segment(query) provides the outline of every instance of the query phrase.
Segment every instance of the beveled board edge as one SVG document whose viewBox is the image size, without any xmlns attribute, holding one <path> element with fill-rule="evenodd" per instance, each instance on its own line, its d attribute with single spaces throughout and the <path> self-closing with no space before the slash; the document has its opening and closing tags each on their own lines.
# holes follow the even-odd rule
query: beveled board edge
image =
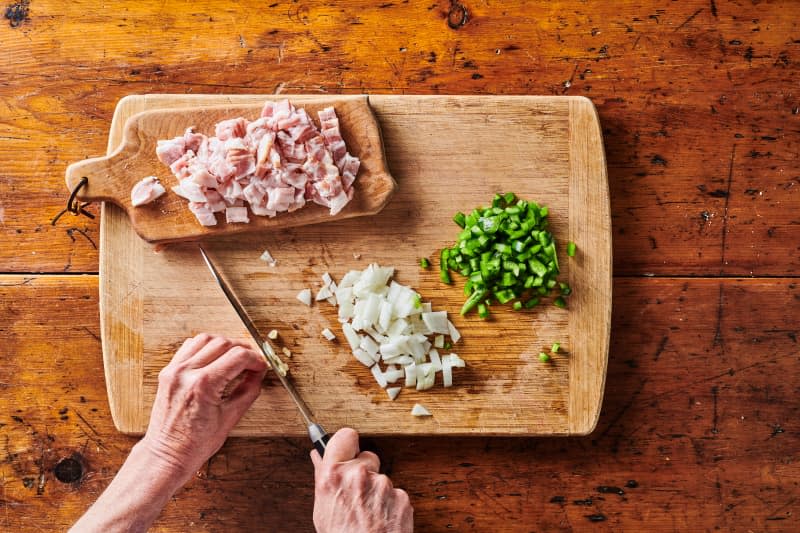
<svg viewBox="0 0 800 533">
<path fill-rule="evenodd" d="M 571 317 L 569 323 L 571 350 L 570 356 L 568 421 L 570 435 L 587 435 L 595 429 L 600 413 L 604 391 L 610 341 L 612 276 L 612 259 L 610 205 L 606 162 L 598 114 L 592 102 L 584 97 L 572 97 L 569 108 L 570 160 L 569 221 L 569 240 L 577 244 L 577 255 L 570 259 L 570 285 L 576 288 L 569 299 Z M 586 154 L 602 154 L 601 160 L 593 159 Z M 596 250 L 591 255 L 582 253 L 582 248 Z M 593 210 L 592 204 L 600 207 Z M 587 243 L 595 241 L 592 246 Z"/>
<path fill-rule="evenodd" d="M 100 292 L 99 305 L 104 371 L 111 414 L 116 428 L 122 433 L 135 435 L 142 434 L 147 424 L 143 411 L 143 340 L 142 336 L 143 308 L 143 296 L 139 291 L 137 281 L 132 276 L 143 259 L 142 248 L 130 240 L 139 238 L 131 231 L 115 232 L 120 225 L 129 226 L 127 215 L 123 209 L 111 203 L 101 203 L 100 250 L 108 249 L 110 236 L 120 233 L 128 237 L 130 246 L 123 246 L 124 260 L 116 257 L 113 262 L 101 251 L 99 262 L 99 284 Z M 114 152 L 122 142 L 124 124 L 128 117 L 146 108 L 143 97 L 136 95 L 123 97 L 118 103 L 112 119 L 107 149 L 107 154 Z M 129 397 L 138 399 L 126 405 L 118 405 L 114 397 L 125 397 L 115 392 L 122 389 L 131 391 Z M 126 287 L 124 298 L 120 301 L 110 300 L 102 295 L 114 294 L 113 285 Z M 113 359 L 110 354 L 118 354 Z"/>
</svg>

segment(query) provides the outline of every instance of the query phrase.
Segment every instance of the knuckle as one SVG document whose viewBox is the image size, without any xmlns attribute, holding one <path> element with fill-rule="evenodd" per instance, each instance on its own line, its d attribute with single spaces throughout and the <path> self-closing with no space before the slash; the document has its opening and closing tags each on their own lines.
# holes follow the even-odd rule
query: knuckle
<svg viewBox="0 0 800 533">
<path fill-rule="evenodd" d="M 379 490 L 383 492 L 389 492 L 393 489 L 393 485 L 390 479 L 386 475 L 380 474 L 375 481 L 376 484 Z"/>
<path fill-rule="evenodd" d="M 211 383 L 211 379 L 209 375 L 202 373 L 198 373 L 193 377 L 191 385 L 191 389 L 198 392 L 205 391 L 210 387 Z"/>
<path fill-rule="evenodd" d="M 330 491 L 334 491 L 342 485 L 342 477 L 340 471 L 334 468 L 323 468 L 317 480 L 317 485 L 321 488 Z"/>
<path fill-rule="evenodd" d="M 400 489 L 393 489 L 393 497 L 397 503 L 403 506 L 410 505 L 410 498 L 404 490 Z"/>
<path fill-rule="evenodd" d="M 175 377 L 175 370 L 173 366 L 167 365 L 159 372 L 158 377 L 158 382 L 162 384 L 172 382 Z"/>
<path fill-rule="evenodd" d="M 237 345 L 229 349 L 228 352 L 231 356 L 238 358 L 243 358 L 247 356 L 251 351 L 251 350 L 242 346 Z"/>
<path fill-rule="evenodd" d="M 205 333 L 200 333 L 193 338 L 200 343 L 204 344 L 204 345 L 208 343 L 214 338 L 211 334 Z"/>
</svg>

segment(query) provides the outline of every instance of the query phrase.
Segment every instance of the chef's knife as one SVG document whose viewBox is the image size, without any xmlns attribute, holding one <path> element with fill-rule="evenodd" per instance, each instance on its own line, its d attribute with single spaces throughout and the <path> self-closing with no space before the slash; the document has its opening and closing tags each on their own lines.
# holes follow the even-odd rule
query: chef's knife
<svg viewBox="0 0 800 533">
<path fill-rule="evenodd" d="M 292 383 L 279 369 L 281 364 L 270 342 L 262 338 L 257 329 L 233 291 L 223 279 L 203 248 L 199 246 L 203 259 L 228 300 L 274 370 L 276 375 L 301 413 L 306 423 L 309 436 L 316 450 L 323 456 L 329 437 L 327 433 L 314 419 L 312 413 L 299 394 Z"/>
</svg>

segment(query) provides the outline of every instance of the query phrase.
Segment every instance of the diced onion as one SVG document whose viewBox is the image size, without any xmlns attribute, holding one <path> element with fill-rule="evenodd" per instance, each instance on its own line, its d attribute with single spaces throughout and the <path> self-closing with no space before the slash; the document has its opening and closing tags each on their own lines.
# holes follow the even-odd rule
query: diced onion
<svg viewBox="0 0 800 533">
<path fill-rule="evenodd" d="M 448 319 L 448 328 L 451 339 L 454 344 L 458 342 L 458 341 L 461 337 L 460 333 L 452 323 Z"/>
<path fill-rule="evenodd" d="M 381 388 L 386 388 L 387 384 L 386 378 L 378 365 L 372 366 L 371 371 L 376 381 Z"/>
<path fill-rule="evenodd" d="M 328 328 L 324 328 L 321 333 L 327 340 L 331 341 L 335 340 L 336 337 L 334 333 Z"/>
<path fill-rule="evenodd" d="M 261 260 L 266 262 L 269 266 L 274 267 L 277 265 L 277 262 L 270 253 L 269 250 L 265 250 L 260 257 Z"/>
<path fill-rule="evenodd" d="M 442 370 L 442 365 L 441 360 L 439 354 L 437 350 L 433 349 L 434 350 L 430 350 L 429 355 L 433 369 L 437 372 Z"/>
<path fill-rule="evenodd" d="M 361 341 L 361 336 L 358 335 L 350 324 L 346 323 L 342 325 L 343 332 L 352 350 L 356 351 L 355 350 L 359 348 Z"/>
<path fill-rule="evenodd" d="M 434 340 L 433 346 L 438 349 L 444 348 L 444 336 L 442 335 L 437 335 Z"/>
<path fill-rule="evenodd" d="M 419 404 L 415 404 L 412 409 L 411 414 L 414 416 L 421 417 L 428 416 L 432 416 L 430 412 L 423 406 Z"/>
<path fill-rule="evenodd" d="M 396 398 L 399 394 L 401 390 L 401 387 L 391 387 L 386 389 L 386 391 L 388 395 L 391 400 L 395 400 Z"/>
<path fill-rule="evenodd" d="M 466 364 L 455 353 L 441 357 L 437 348 L 444 348 L 446 335 L 455 343 L 462 337 L 447 316 L 447 311 L 434 311 L 430 302 L 422 302 L 419 294 L 411 288 L 391 280 L 395 268 L 371 264 L 362 271 L 350 271 L 336 284 L 327 272 L 322 275 L 323 284 L 316 296 L 317 300 L 327 300 L 339 307 L 338 316 L 342 331 L 356 359 L 369 368 L 379 386 L 386 389 L 388 384 L 402 381 L 404 385 L 422 391 L 434 387 L 437 372 L 443 372 L 443 384 L 449 388 L 453 383 L 452 369 Z M 390 387 L 387 392 L 393 400 L 398 395 L 400 387 Z M 333 334 L 327 327 L 322 334 L 331 341 Z"/>
<path fill-rule="evenodd" d="M 297 299 L 306 305 L 311 307 L 311 300 L 312 302 L 311 294 L 311 290 L 307 288 L 300 291 L 297 295 Z"/>
<path fill-rule="evenodd" d="M 437 312 L 422 313 L 422 319 L 432 333 L 443 334 L 450 334 L 449 326 L 449 322 L 447 318 L 447 311 L 439 311 Z"/>
<path fill-rule="evenodd" d="M 377 367 L 374 360 L 363 350 L 359 349 L 354 349 L 353 354 L 359 362 L 361 362 L 364 366 L 371 367 Z"/>
</svg>

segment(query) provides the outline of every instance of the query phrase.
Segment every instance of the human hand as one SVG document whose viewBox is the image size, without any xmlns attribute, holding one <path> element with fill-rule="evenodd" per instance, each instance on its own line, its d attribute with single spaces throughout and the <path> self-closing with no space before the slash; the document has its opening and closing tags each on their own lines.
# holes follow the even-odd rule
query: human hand
<svg viewBox="0 0 800 533">
<path fill-rule="evenodd" d="M 329 441 L 323 458 L 313 449 L 311 456 L 315 469 L 315 496 L 313 520 L 318 533 L 361 532 L 378 532 L 401 533 L 413 531 L 413 510 L 407 493 L 400 489 L 395 489 L 388 477 L 379 473 L 380 461 L 375 454 L 367 451 L 359 453 L 358 432 L 349 428 L 341 428 Z"/>
<path fill-rule="evenodd" d="M 147 451 L 182 484 L 190 478 L 210 456 L 219 450 L 233 427 L 259 395 L 262 381 L 268 367 L 264 357 L 245 344 L 216 335 L 200 334 L 185 341 L 168 365 L 159 374 L 157 391 L 147 431 L 139 445 Z"/>
</svg>

